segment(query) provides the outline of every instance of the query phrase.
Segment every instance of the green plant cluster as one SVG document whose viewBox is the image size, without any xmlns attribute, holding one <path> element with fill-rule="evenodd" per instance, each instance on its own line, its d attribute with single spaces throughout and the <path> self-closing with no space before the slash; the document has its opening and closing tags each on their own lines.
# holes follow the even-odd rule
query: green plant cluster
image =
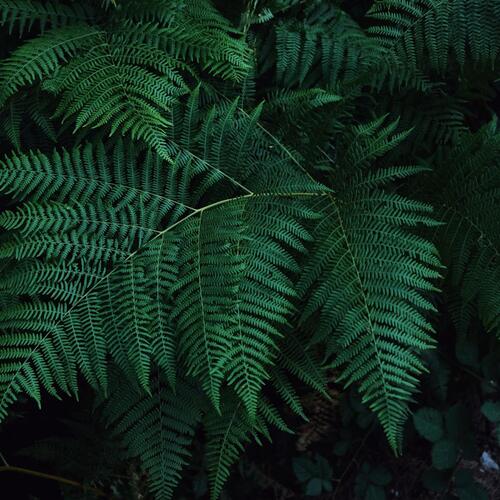
<svg viewBox="0 0 500 500">
<path fill-rule="evenodd" d="M 9 419 L 27 395 L 40 405 L 49 397 L 79 397 L 84 386 L 93 390 L 93 417 L 145 476 L 149 494 L 155 499 L 172 499 L 194 452 L 204 455 L 211 499 L 219 498 L 235 464 L 248 444 L 270 441 L 275 429 L 291 433 L 295 416 L 307 418 L 301 396 L 308 390 L 327 395 L 327 373 L 343 388 L 355 387 L 364 408 L 360 421 L 377 418 L 394 453 L 404 452 L 404 430 L 426 365 L 425 356 L 440 342 L 435 327 L 441 316 L 450 317 L 461 343 L 478 327 L 493 338 L 500 333 L 500 135 L 495 110 L 500 74 L 500 2 L 496 0 L 385 0 L 344 2 L 340 0 L 255 0 L 230 2 L 203 0 L 0 0 L 1 41 L 0 80 L 0 140 L 5 153 L 0 160 L 0 401 L 0 419 Z M 433 444 L 431 460 L 439 473 L 454 466 L 458 449 L 448 415 L 423 407 L 413 417 L 418 432 Z M 294 464 L 307 492 L 331 491 L 330 470 L 318 457 L 319 476 L 305 463 Z M 379 495 L 391 477 L 368 463 L 357 478 L 358 495 Z M 499 416 L 487 405 L 484 414 L 496 423 Z"/>
</svg>

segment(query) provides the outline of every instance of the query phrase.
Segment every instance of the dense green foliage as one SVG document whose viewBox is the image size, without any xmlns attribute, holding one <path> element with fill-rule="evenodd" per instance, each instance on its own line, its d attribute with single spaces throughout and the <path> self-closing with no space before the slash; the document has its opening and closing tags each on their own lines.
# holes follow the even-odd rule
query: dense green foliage
<svg viewBox="0 0 500 500">
<path fill-rule="evenodd" d="M 0 68 L 0 135 L 6 153 L 0 161 L 0 186 L 4 208 L 0 214 L 0 417 L 5 420 L 24 394 L 41 404 L 48 395 L 77 397 L 87 383 L 95 395 L 93 416 L 124 449 L 123 460 L 138 458 L 154 498 L 171 499 L 194 449 L 201 447 L 206 459 L 212 499 L 218 498 L 246 443 L 271 439 L 271 427 L 290 432 L 289 414 L 305 417 L 301 396 L 305 388 L 327 394 L 327 375 L 345 387 L 356 387 L 365 405 L 375 414 L 394 453 L 402 453 L 404 428 L 425 367 L 424 354 L 440 340 L 434 330 L 438 315 L 450 315 L 461 338 L 478 325 L 492 335 L 500 335 L 500 135 L 494 110 L 495 82 L 500 76 L 500 2 L 496 0 L 381 0 L 370 2 L 275 0 L 227 2 L 160 0 L 72 1 L 0 0 L 3 52 Z M 424 408 L 415 414 L 416 430 L 433 443 L 437 464 L 449 465 L 440 449 L 447 440 L 438 410 Z M 306 488 L 331 490 L 328 479 L 301 472 Z M 367 467 L 357 488 L 364 496 L 377 472 Z"/>
</svg>

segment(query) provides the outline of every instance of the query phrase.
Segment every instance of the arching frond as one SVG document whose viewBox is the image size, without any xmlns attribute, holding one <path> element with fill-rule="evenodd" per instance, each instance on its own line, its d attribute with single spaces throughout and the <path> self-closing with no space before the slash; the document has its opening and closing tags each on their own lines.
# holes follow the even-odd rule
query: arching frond
<svg viewBox="0 0 500 500">
<path fill-rule="evenodd" d="M 7 59 L 0 64 L 0 104 L 4 104 L 8 98 L 15 94 L 21 87 L 32 84 L 53 73 L 69 58 L 73 57 L 81 50 L 85 50 L 94 44 L 102 32 L 91 25 L 83 24 L 75 24 L 64 27 L 55 28 L 39 36 L 24 43 Z"/>
<path fill-rule="evenodd" d="M 109 354 L 125 373 L 134 373 L 144 390 L 149 391 L 152 361 L 160 365 L 173 388 L 179 367 L 185 367 L 187 374 L 197 377 L 217 408 L 223 381 L 233 386 L 252 420 L 257 416 L 261 391 L 269 376 L 268 371 L 278 354 L 277 341 L 282 336 L 281 329 L 288 324 L 295 294 L 291 276 L 299 271 L 296 256 L 303 252 L 310 237 L 304 223 L 316 215 L 305 202 L 321 194 L 318 183 L 302 182 L 303 192 L 293 192 L 300 177 L 261 179 L 259 189 L 264 191 L 266 183 L 271 191 L 258 194 L 237 195 L 196 208 L 182 202 L 191 195 L 185 186 L 198 181 L 198 196 L 211 190 L 214 181 L 205 181 L 205 171 L 189 172 L 190 156 L 162 172 L 159 158 L 132 148 L 126 149 L 120 140 L 109 153 L 100 145 L 46 156 L 40 153 L 7 157 L 0 167 L 5 191 L 25 200 L 17 209 L 0 214 L 0 223 L 10 234 L 0 248 L 0 257 L 19 260 L 19 266 L 4 278 L 3 287 L 12 286 L 30 301 L 47 300 L 39 315 L 52 322 L 51 305 L 61 299 L 70 305 L 56 324 L 74 342 L 70 352 L 91 385 L 107 390 L 106 362 Z M 222 122 L 210 118 L 211 136 L 219 138 L 215 148 L 202 153 L 224 169 L 231 170 L 222 155 L 221 140 L 235 126 L 234 108 L 221 114 Z M 39 347 L 27 354 L 25 363 L 30 364 Z M 64 285 L 50 284 L 56 277 L 68 280 Z M 245 140 L 237 136 L 235 144 L 240 152 Z M 248 136 L 249 130 L 243 127 L 238 134 Z M 250 126 L 255 126 L 255 119 L 248 117 Z M 196 134 L 193 146 L 203 137 Z"/>
<path fill-rule="evenodd" d="M 53 395 L 57 395 L 56 386 L 64 391 L 76 393 L 77 365 L 73 356 L 71 340 L 59 323 L 67 310 L 63 305 L 35 303 L 33 304 L 22 304 L 0 311 L 0 327 L 2 331 L 0 338 L 0 361 L 1 365 L 0 386 L 0 418 L 5 418 L 8 408 L 17 398 L 19 393 L 27 393 L 40 404 L 42 388 Z"/>
<path fill-rule="evenodd" d="M 219 78 L 240 81 L 250 69 L 249 59 L 250 53 L 245 42 L 236 38 L 234 28 L 205 0 L 195 2 L 187 2 L 170 20 L 161 19 L 158 23 L 146 22 L 144 16 L 134 22 L 131 18 L 124 22 L 118 9 L 105 16 L 111 19 L 94 26 L 75 21 L 63 27 L 57 27 L 21 44 L 0 66 L 0 104 L 4 103 L 21 88 L 43 79 L 43 89 L 60 97 L 55 116 L 66 120 L 71 117 L 75 123 L 75 129 L 104 126 L 109 133 L 129 134 L 135 140 L 143 140 L 163 158 L 172 161 L 179 150 L 165 139 L 171 123 L 168 117 L 178 99 L 189 92 L 191 84 L 196 82 L 198 70 L 206 70 Z M 25 6 L 50 11 L 50 3 L 46 8 L 27 2 Z M 148 10 L 147 3 L 139 11 L 144 14 Z M 6 17 L 14 15 L 4 10 Z"/>
</svg>

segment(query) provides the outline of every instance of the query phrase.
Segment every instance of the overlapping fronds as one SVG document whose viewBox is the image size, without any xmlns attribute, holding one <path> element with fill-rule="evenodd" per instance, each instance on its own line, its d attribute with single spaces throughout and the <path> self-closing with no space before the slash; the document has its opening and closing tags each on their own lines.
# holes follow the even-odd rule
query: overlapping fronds
<svg viewBox="0 0 500 500">
<path fill-rule="evenodd" d="M 87 21 L 93 18 L 94 12 L 92 6 L 86 3 L 80 4 L 65 5 L 57 2 L 30 0 L 2 0 L 0 3 L 0 24 L 8 26 L 9 34 L 15 30 L 22 34 L 25 31 L 29 31 L 36 25 L 42 32 L 47 25 L 54 27 L 65 25 L 80 21 Z"/>
<path fill-rule="evenodd" d="M 183 182 L 190 182 L 188 177 L 180 177 L 175 165 L 169 171 L 160 170 L 161 160 L 154 154 L 119 141 L 109 153 L 102 144 L 88 145 L 68 151 L 55 151 L 51 156 L 37 152 L 6 157 L 0 166 L 3 192 L 26 201 L 16 209 L 1 214 L 3 228 L 8 230 L 9 238 L 3 238 L 1 252 L 4 262 L 11 262 L 11 269 L 2 276 L 2 289 L 5 293 L 26 298 L 17 308 L 5 311 L 1 327 L 8 330 L 1 338 L 6 347 L 2 352 L 2 377 L 5 383 L 1 405 L 2 413 L 18 392 L 25 392 L 39 400 L 41 385 L 54 394 L 56 387 L 75 390 L 78 366 L 92 385 L 105 387 L 108 344 L 106 328 L 112 325 L 103 322 L 101 298 L 96 294 L 88 294 L 109 273 L 109 266 L 123 260 L 139 247 L 156 236 L 161 222 L 165 219 L 175 221 L 191 208 L 177 201 L 179 188 L 184 193 Z M 131 360 L 136 360 L 137 353 L 132 349 Z M 139 361 L 138 371 L 144 367 Z"/>
<path fill-rule="evenodd" d="M 394 53 L 409 66 L 444 73 L 448 67 L 452 57 L 462 68 L 467 60 L 484 65 L 497 65 L 500 48 L 500 35 L 497 30 L 500 19 L 500 10 L 496 0 L 383 0 L 375 2 L 369 12 L 369 16 L 377 21 L 377 25 L 368 29 L 369 33 L 382 45 Z"/>
<path fill-rule="evenodd" d="M 384 49 L 371 42 L 363 31 L 350 16 L 334 5 L 311 5 L 306 11 L 306 17 L 302 25 L 293 20 L 276 25 L 276 78 L 278 83 L 286 88 L 301 85 L 307 88 L 318 83 L 335 89 L 342 85 L 352 83 L 373 64 L 375 59 L 382 57 Z"/>
<path fill-rule="evenodd" d="M 21 304 L 2 311 L 0 320 L 3 332 L 0 338 L 0 343 L 2 347 L 0 351 L 1 373 L 0 380 L 0 417 L 5 418 L 8 408 L 17 398 L 19 393 L 27 393 L 41 404 L 41 389 L 45 388 L 51 394 L 56 395 L 55 384 L 60 387 L 63 391 L 76 393 L 76 365 L 71 346 L 71 341 L 66 335 L 66 331 L 59 325 L 62 318 L 66 312 L 66 308 L 62 305 L 36 303 L 30 304 Z"/>
<path fill-rule="evenodd" d="M 33 39 L 26 41 L 15 50 L 8 59 L 2 61 L 0 65 L 0 101 L 2 105 L 23 86 L 30 85 L 55 72 L 67 59 L 75 56 L 79 51 L 84 50 L 96 43 L 101 31 L 95 27 L 82 23 L 78 23 L 59 28 L 55 28 Z"/>
<path fill-rule="evenodd" d="M 304 20 L 298 23 L 294 16 L 290 19 L 286 17 L 275 26 L 275 39 L 270 33 L 265 40 L 261 64 L 261 71 L 265 71 L 274 61 L 276 68 L 276 81 L 279 86 L 286 88 L 298 86 L 302 89 L 314 87 L 322 87 L 332 89 L 339 93 L 350 92 L 359 85 L 368 85 L 375 89 L 385 88 L 392 91 L 400 87 L 412 87 L 425 91 L 431 87 L 423 73 L 416 68 L 406 65 L 404 60 L 377 39 L 373 38 L 352 19 L 350 15 L 337 6 L 325 3 L 312 3 L 304 8 Z"/>
<path fill-rule="evenodd" d="M 235 81 L 241 81 L 248 73 L 251 68 L 251 52 L 239 30 L 235 29 L 229 21 L 220 14 L 210 1 L 204 0 L 132 0 L 123 4 L 121 11 L 126 18 L 151 23 L 150 28 L 140 34 L 142 39 L 173 54 L 177 59 L 199 63 L 207 71 L 224 79 Z M 156 30 L 155 25 L 159 26 L 162 30 Z"/>
<path fill-rule="evenodd" d="M 0 0 L 0 23 L 8 34 L 0 63 L 0 142 L 7 153 L 0 161 L 0 301 L 0 420 L 23 393 L 42 403 L 44 393 L 78 395 L 78 382 L 84 379 L 98 395 L 101 411 L 112 432 L 144 469 L 154 498 L 173 498 L 198 425 L 205 431 L 207 465 L 212 498 L 218 498 L 245 445 L 271 438 L 271 428 L 290 431 L 275 405 L 281 401 L 301 418 L 309 417 L 301 396 L 306 386 L 328 398 L 326 372 L 333 367 L 336 381 L 358 386 L 366 404 L 376 413 L 394 450 L 400 451 L 404 423 L 423 368 L 421 353 L 433 345 L 431 320 L 438 282 L 442 284 L 460 331 L 468 329 L 468 320 L 477 315 L 487 329 L 499 333 L 499 137 L 496 122 L 472 134 L 494 106 L 498 65 L 500 8 L 494 0 L 385 0 L 356 3 L 288 0 L 249 2 L 241 13 L 236 5 L 206 0 L 94 0 L 87 3 L 31 0 Z M 438 250 L 449 268 L 442 272 Z M 408 190 L 410 176 L 415 176 L 415 189 Z"/>
<path fill-rule="evenodd" d="M 152 362 L 159 365 L 174 388 L 178 368 L 184 366 L 187 374 L 199 378 L 216 408 L 222 382 L 230 384 L 242 401 L 251 420 L 256 418 L 262 388 L 269 377 L 268 371 L 278 353 L 277 343 L 292 311 L 295 293 L 291 276 L 298 271 L 297 256 L 305 251 L 305 243 L 311 238 L 304 224 L 316 216 L 307 203 L 310 198 L 321 194 L 311 181 L 301 183 L 304 192 L 295 192 L 298 174 L 280 180 L 278 175 L 252 182 L 262 193 L 237 195 L 197 207 L 190 206 L 189 183 L 196 183 L 198 196 L 207 195 L 216 178 L 230 182 L 228 157 L 221 155 L 222 140 L 231 133 L 240 155 L 257 124 L 252 116 L 243 119 L 248 123 L 235 134 L 235 107 L 220 112 L 220 120 L 211 113 L 201 130 L 188 140 L 195 104 L 193 100 L 191 112 L 184 118 L 180 142 L 204 145 L 208 134 L 215 139 L 215 149 L 206 149 L 196 164 L 218 164 L 207 171 L 189 171 L 193 155 L 182 156 L 166 170 L 158 156 L 118 141 L 110 152 L 101 143 L 46 155 L 39 152 L 7 157 L 1 164 L 3 190 L 22 201 L 18 208 L 0 214 L 0 225 L 9 233 L 0 250 L 1 258 L 19 262 L 1 281 L 5 291 L 26 297 L 30 301 L 9 312 L 2 327 L 36 328 L 26 318 L 36 310 L 37 321 L 48 325 L 29 351 L 19 351 L 10 383 L 10 391 L 21 390 L 38 398 L 39 383 L 53 393 L 68 386 L 64 376 L 74 378 L 76 365 L 92 385 L 106 392 L 108 355 L 125 373 L 134 373 L 143 389 L 149 392 Z M 37 390 L 14 382 L 23 371 L 36 365 L 41 346 L 57 341 L 53 355 L 63 357 L 61 375 L 55 379 L 40 368 L 39 380 L 32 381 Z M 20 347 L 23 339 L 15 336 L 9 341 Z M 253 157 L 246 158 L 253 167 Z"/>
<path fill-rule="evenodd" d="M 439 197 L 436 201 L 437 217 L 443 224 L 435 233 L 436 242 L 448 267 L 448 280 L 460 302 L 455 318 L 461 332 L 467 332 L 472 314 L 478 314 L 486 329 L 494 332 L 498 335 L 500 331 L 500 295 L 498 286 L 500 275 L 498 258 L 500 250 L 500 221 L 498 216 L 500 205 L 500 176 L 499 171 L 500 135 L 497 129 L 497 122 L 495 120 L 474 134 L 463 135 L 457 145 L 444 156 L 444 149 L 436 159 L 434 175 L 431 177 L 433 193 L 437 195 L 436 182 L 440 182 Z"/>
<path fill-rule="evenodd" d="M 121 20 L 120 14 L 113 13 L 108 21 L 90 25 L 84 22 L 73 22 L 59 28 L 56 18 L 54 28 L 20 45 L 0 66 L 0 103 L 4 103 L 21 88 L 43 80 L 43 89 L 60 97 L 54 116 L 65 120 L 71 117 L 75 123 L 75 129 L 105 126 L 110 134 L 119 131 L 121 135 L 129 133 L 133 139 L 142 139 L 165 159 L 172 160 L 178 150 L 166 141 L 167 130 L 171 124 L 169 117 L 173 107 L 180 97 L 188 93 L 191 84 L 195 85 L 197 69 L 203 69 L 224 79 L 239 81 L 250 70 L 249 52 L 244 41 L 238 41 L 233 28 L 204 0 L 196 3 L 188 2 L 170 19 L 161 19 L 157 23 L 148 22 L 142 17 L 135 22 L 129 19 L 116 26 L 113 20 Z M 24 22 L 40 19 L 42 14 L 36 12 L 24 14 Z M 2 11 L 6 17 L 14 15 L 7 9 Z M 163 1 L 161 9 L 167 8 Z"/>
</svg>

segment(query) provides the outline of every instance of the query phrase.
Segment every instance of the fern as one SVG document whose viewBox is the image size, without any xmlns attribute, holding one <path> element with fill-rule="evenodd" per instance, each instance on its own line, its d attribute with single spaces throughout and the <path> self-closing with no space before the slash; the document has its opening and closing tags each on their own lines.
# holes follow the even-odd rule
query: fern
<svg viewBox="0 0 500 500">
<path fill-rule="evenodd" d="M 207 2 L 200 2 L 199 6 L 182 10 L 183 31 L 171 27 L 169 20 L 163 20 L 167 25 L 146 23 L 126 24 L 117 29 L 111 25 L 100 28 L 79 23 L 53 29 L 21 45 L 0 67 L 0 105 L 21 88 L 45 78 L 43 89 L 62 97 L 54 115 L 63 119 L 75 117 L 76 130 L 83 127 L 107 126 L 111 135 L 119 129 L 121 134 L 130 133 L 133 139 L 143 139 L 165 159 L 172 160 L 178 149 L 166 142 L 165 135 L 170 123 L 167 117 L 177 99 L 188 92 L 186 77 L 196 78 L 194 69 L 181 60 L 190 59 L 216 75 L 237 81 L 248 68 L 246 46 L 232 41 L 230 28 L 221 17 L 215 17 L 218 23 L 210 29 L 200 28 L 200 22 L 214 22 L 209 10 L 203 14 L 202 6 Z M 192 23 L 193 32 L 184 29 L 187 23 Z M 198 41 L 205 37 L 203 44 Z"/>
<path fill-rule="evenodd" d="M 309 7 L 306 12 L 307 16 L 302 26 L 294 22 L 286 22 L 276 27 L 276 74 L 278 82 L 288 87 L 298 84 L 309 87 L 320 77 L 328 87 L 334 88 L 343 83 L 357 78 L 358 73 L 364 71 L 369 65 L 368 53 L 371 58 L 377 57 L 377 49 L 376 45 L 370 45 L 370 41 L 352 19 L 344 12 L 333 6 L 322 5 Z"/>
<path fill-rule="evenodd" d="M 229 468 L 235 463 L 243 449 L 243 445 L 250 440 L 252 428 L 242 407 L 241 403 L 232 403 L 228 397 L 225 406 L 221 411 L 223 417 L 218 417 L 212 413 L 206 417 L 207 439 L 207 460 L 210 472 L 211 492 L 211 499 L 218 499 L 224 484 L 229 476 Z"/>
<path fill-rule="evenodd" d="M 140 464 L 154 498 L 174 498 L 192 451 L 204 453 L 213 500 L 221 496 L 233 468 L 246 446 L 271 440 L 276 431 L 291 432 L 293 414 L 308 419 L 305 390 L 331 397 L 327 381 L 355 387 L 377 417 L 395 453 L 402 452 L 403 428 L 425 367 L 421 355 L 435 345 L 432 326 L 439 289 L 461 335 L 477 317 L 488 331 L 499 332 L 498 253 L 498 132 L 494 113 L 498 67 L 498 6 L 496 1 L 382 0 L 352 6 L 342 2 L 252 1 L 245 9 L 207 0 L 95 0 L 87 3 L 27 0 L 0 0 L 0 23 L 8 36 L 0 64 L 0 141 L 6 152 L 0 161 L 0 193 L 4 202 L 0 215 L 0 420 L 26 395 L 41 405 L 46 395 L 77 397 L 83 382 L 96 397 L 95 420 L 106 422 L 111 436 L 123 446 L 125 460 Z"/>
<path fill-rule="evenodd" d="M 1 17 L 0 22 L 3 25 L 8 24 L 9 34 L 16 28 L 21 34 L 25 31 L 31 31 L 35 23 L 43 32 L 47 25 L 54 27 L 65 25 L 80 21 L 87 21 L 92 19 L 94 13 L 91 6 L 74 4 L 69 6 L 53 2 L 41 2 L 34 0 L 3 0 L 0 4 Z"/>
<path fill-rule="evenodd" d="M 76 393 L 77 389 L 76 380 L 76 363 L 70 345 L 70 340 L 63 329 L 54 324 L 54 320 L 60 320 L 64 314 L 65 307 L 51 305 L 35 304 L 33 305 L 21 305 L 2 312 L 1 320 L 3 329 L 10 329 L 11 333 L 4 332 L 0 339 L 2 347 L 1 355 L 2 371 L 1 382 L 0 415 L 3 419 L 6 415 L 6 408 L 15 401 L 19 392 L 26 392 L 40 404 L 41 400 L 41 385 L 51 394 L 55 395 L 54 383 L 58 385 L 63 391 Z"/>
<path fill-rule="evenodd" d="M 493 65 L 497 63 L 500 46 L 500 40 L 496 27 L 499 23 L 497 2 L 493 1 L 476 1 L 466 2 L 462 0 L 445 1 L 441 0 L 383 0 L 374 4 L 370 11 L 370 17 L 381 23 L 368 31 L 385 47 L 395 53 L 409 65 L 413 67 L 423 66 L 423 61 L 428 62 L 428 67 L 443 74 L 448 67 L 451 54 L 462 68 L 467 60 L 484 65 Z"/>
<path fill-rule="evenodd" d="M 157 379 L 152 389 L 152 396 L 145 395 L 137 388 L 131 390 L 129 385 L 118 372 L 114 374 L 112 397 L 103 404 L 102 413 L 105 421 L 115 435 L 120 436 L 129 456 L 138 457 L 144 470 L 148 472 L 148 481 L 155 498 L 162 499 L 172 498 L 172 494 L 180 478 L 180 471 L 190 457 L 189 449 L 197 423 L 201 417 L 200 406 L 197 402 L 199 395 L 194 388 L 186 383 L 179 384 L 175 394 L 163 385 L 161 378 Z"/>
<path fill-rule="evenodd" d="M 459 296 L 459 311 L 464 312 L 469 310 L 478 314 L 486 329 L 499 334 L 500 319 L 498 305 L 500 299 L 497 286 L 499 273 L 498 262 L 499 245 L 498 198 L 499 190 L 498 157 L 500 145 L 496 119 L 475 134 L 463 135 L 460 142 L 446 157 L 437 159 L 434 179 L 438 176 L 442 183 L 442 199 L 436 202 L 438 218 L 444 223 L 435 234 L 436 241 L 448 266 L 447 280 Z M 455 317 L 462 332 L 467 330 L 471 319 L 470 313 L 462 316 L 456 313 Z"/>
<path fill-rule="evenodd" d="M 63 345 L 64 350 L 71 350 L 88 381 L 95 387 L 106 388 L 105 352 L 109 352 L 123 370 L 133 370 L 144 389 L 149 390 L 150 367 L 153 354 L 153 325 L 160 321 L 165 322 L 164 335 L 154 342 L 156 350 L 159 343 L 170 353 L 170 362 L 162 359 L 172 384 L 174 380 L 176 341 L 168 332 L 173 321 L 179 336 L 179 356 L 187 364 L 187 373 L 199 376 L 207 382 L 206 390 L 217 407 L 218 389 L 223 377 L 234 386 L 252 416 L 256 414 L 259 393 L 267 378 L 266 365 L 270 365 L 277 348 L 270 335 L 279 336 L 278 325 L 284 323 L 292 309 L 293 287 L 286 273 L 298 269 L 289 250 L 301 252 L 308 234 L 298 221 L 315 215 L 293 199 L 298 196 L 282 186 L 283 193 L 237 196 L 194 209 L 159 194 L 169 189 L 171 174 L 149 189 L 153 161 L 150 156 L 140 179 L 125 180 L 123 168 L 135 160 L 137 153 L 133 149 L 126 155 L 122 143 L 118 142 L 113 152 L 116 163 L 114 178 L 97 173 L 107 162 L 104 150 L 87 147 L 65 156 L 55 153 L 51 161 L 44 155 L 14 156 L 4 162 L 4 185 L 7 192 L 17 192 L 28 183 L 22 194 L 38 201 L 25 203 L 19 210 L 2 214 L 2 225 L 13 233 L 0 252 L 6 258 L 42 257 L 48 267 L 39 269 L 50 277 L 67 269 L 54 270 L 53 261 L 62 258 L 73 265 L 74 280 L 93 272 L 93 279 L 86 279 L 90 289 L 47 290 L 48 295 L 67 298 L 73 304 L 52 326 L 74 341 L 75 350 Z M 172 298 L 172 318 L 155 303 L 160 289 L 167 291 Z M 34 273 L 31 281 L 18 282 L 27 295 L 41 285 Z M 140 214 L 144 203 L 144 224 L 126 209 L 133 200 Z M 53 322 L 52 306 L 47 309 L 41 303 L 39 313 L 48 322 Z M 165 230 L 147 230 L 148 222 L 157 228 L 167 216 L 173 217 Z M 70 166 L 71 177 L 60 174 L 63 164 Z M 33 306 L 28 305 L 19 311 L 22 319 Z M 180 245 L 187 250 L 176 258 L 176 248 Z M 104 264 L 117 265 L 109 274 Z M 58 200 L 55 206 L 39 198 Z M 23 363 L 30 366 L 32 352 Z M 209 231 L 215 225 L 219 227 L 217 234 Z M 176 285 L 170 281 L 174 275 L 178 276 Z M 103 319 L 111 317 L 113 321 L 106 325 Z M 51 378 L 48 390 L 55 391 Z M 16 164 L 22 169 L 13 175 Z M 225 338 L 220 325 L 228 330 Z M 227 267 L 222 266 L 223 258 L 227 258 Z M 150 221 L 149 210 L 156 214 Z M 167 273 L 159 271 L 166 264 Z M 315 194 L 305 192 L 298 197 Z M 79 203 L 86 201 L 88 209 Z"/>
<path fill-rule="evenodd" d="M 381 190 L 380 186 L 397 177 L 407 175 L 409 170 L 402 168 L 366 174 L 364 178 L 373 177 L 364 187 L 352 173 L 363 169 L 364 162 L 388 149 L 402 139 L 397 136 L 387 139 L 387 129 L 380 130 L 381 120 L 365 127 L 358 127 L 356 133 L 372 136 L 365 145 L 359 138 L 353 142 L 344 159 L 353 177 L 345 179 L 341 197 L 332 195 L 320 200 L 318 209 L 323 216 L 313 235 L 316 243 L 304 268 L 299 289 L 306 299 L 300 322 L 305 325 L 319 311 L 320 317 L 312 339 L 312 343 L 325 342 L 327 356 L 335 355 L 333 366 L 343 368 L 340 378 L 347 385 L 358 383 L 365 402 L 377 413 L 393 448 L 400 449 L 403 422 L 417 382 L 416 375 L 424 369 L 417 353 L 432 346 L 431 326 L 422 313 L 434 309 L 426 295 L 435 289 L 431 281 L 440 275 L 434 270 L 439 264 L 436 251 L 429 242 L 407 231 L 408 227 L 435 224 L 430 216 L 430 207 Z M 341 172 L 337 182 L 343 181 Z"/>
<path fill-rule="evenodd" d="M 24 43 L 12 54 L 10 58 L 2 62 L 0 69 L 0 79 L 2 83 L 0 95 L 0 103 L 3 103 L 25 85 L 30 85 L 55 71 L 67 58 L 75 55 L 78 50 L 84 50 L 93 44 L 99 33 L 95 28 L 85 24 L 78 24 L 54 29 L 39 37 Z"/>
<path fill-rule="evenodd" d="M 170 198 L 160 214 L 154 201 L 165 197 L 147 191 L 151 161 L 147 163 L 142 178 L 125 182 L 123 168 L 136 160 L 134 149 L 126 155 L 120 141 L 112 152 L 116 163 L 114 178 L 100 178 L 98 168 L 106 162 L 106 153 L 101 149 L 77 149 L 62 162 L 59 153 L 54 154 L 52 162 L 43 154 L 7 159 L 3 165 L 6 190 L 17 194 L 29 177 L 30 187 L 21 194 L 37 202 L 27 201 L 17 211 L 4 213 L 2 223 L 14 236 L 4 244 L 4 258 L 13 256 L 22 262 L 28 255 L 44 258 L 30 262 L 38 271 L 22 278 L 19 272 L 5 281 L 4 287 L 16 282 L 17 289 L 33 300 L 3 318 L 3 328 L 40 329 L 39 322 L 46 326 L 33 340 L 28 352 L 20 349 L 24 341 L 16 336 L 8 340 L 18 347 L 15 371 L 4 370 L 8 379 L 2 403 L 7 406 L 20 390 L 38 399 L 40 385 L 55 395 L 76 378 L 76 366 L 96 390 L 108 392 L 108 354 L 128 374 L 133 373 L 144 391 L 151 392 L 151 367 L 154 359 L 158 359 L 171 385 L 177 388 L 176 371 L 185 364 L 187 375 L 198 377 L 215 406 L 219 407 L 219 393 L 223 380 L 232 385 L 246 410 L 249 421 L 264 418 L 286 430 L 285 425 L 272 407 L 264 405 L 265 416 L 260 416 L 260 393 L 269 376 L 268 370 L 278 352 L 279 327 L 286 324 L 293 307 L 294 290 L 288 274 L 298 272 L 297 263 L 292 253 L 303 252 L 309 235 L 302 221 L 316 217 L 303 201 L 318 195 L 314 192 L 295 193 L 281 180 L 280 191 L 233 197 L 179 213 Z M 130 206 L 122 200 L 147 203 L 146 194 L 153 205 L 157 226 L 168 214 L 173 217 L 167 227 L 148 239 L 140 227 L 136 251 L 129 245 L 137 227 L 114 223 L 114 215 Z M 40 273 L 50 279 L 61 275 L 75 281 L 67 290 L 44 288 Z M 87 245 L 70 255 L 63 244 L 78 246 L 77 234 L 85 237 L 91 230 L 98 250 Z M 72 183 L 56 184 L 62 163 L 73 167 Z M 67 300 L 72 305 L 63 308 L 52 301 L 39 303 L 33 295 L 35 291 L 49 297 Z M 58 373 L 49 371 L 44 348 L 48 343 Z M 107 222 L 102 212 L 93 213 L 93 207 L 112 206 Z M 111 252 L 123 238 L 126 246 L 118 255 Z M 12 175 L 16 164 L 27 174 L 27 178 Z M 69 269 L 53 265 L 61 258 L 70 263 Z M 26 370 L 33 378 L 32 385 L 23 384 Z M 19 231 L 29 234 L 33 241 L 15 237 Z M 47 191 L 47 173 L 55 180 Z M 104 262 L 115 265 L 108 273 Z M 90 176 L 95 178 L 95 183 L 83 182 Z M 153 189 L 164 192 L 158 182 Z M 85 275 L 87 288 L 80 285 Z M 87 209 L 79 204 L 87 200 Z"/>
<path fill-rule="evenodd" d="M 392 92 L 399 87 L 413 87 L 426 92 L 432 87 L 422 72 L 406 65 L 406 61 L 388 49 L 380 40 L 370 37 L 348 14 L 338 7 L 324 3 L 314 3 L 304 9 L 305 20 L 299 24 L 294 18 L 285 20 L 275 28 L 276 74 L 277 83 L 286 88 L 299 85 L 303 88 L 322 87 L 333 89 L 338 93 L 349 92 L 361 85 L 370 85 L 375 91 L 384 88 Z M 265 54 L 262 71 L 272 62 L 271 54 Z M 271 44 L 270 35 L 265 44 Z"/>
</svg>

